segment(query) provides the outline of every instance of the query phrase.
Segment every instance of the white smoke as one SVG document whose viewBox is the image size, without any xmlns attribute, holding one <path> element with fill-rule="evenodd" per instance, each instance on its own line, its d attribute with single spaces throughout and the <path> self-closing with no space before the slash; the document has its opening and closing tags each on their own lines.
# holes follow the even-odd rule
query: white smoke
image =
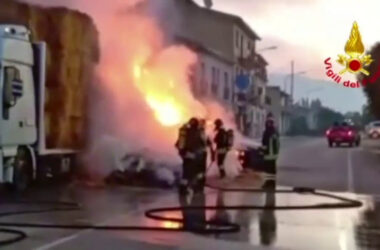
<svg viewBox="0 0 380 250">
<path fill-rule="evenodd" d="M 133 68 L 135 62 L 149 63 L 149 69 L 153 72 L 159 71 L 159 75 L 152 79 L 159 81 L 168 76 L 174 78 L 177 91 L 172 93 L 177 100 L 185 101 L 187 119 L 194 115 L 207 115 L 210 120 L 219 117 L 226 118 L 227 126 L 234 127 L 233 115 L 228 116 L 224 110 L 217 104 L 202 105 L 192 96 L 187 79 L 189 67 L 197 61 L 196 55 L 184 47 L 172 46 L 167 46 L 168 34 L 176 28 L 170 25 L 177 22 L 166 22 L 164 33 L 157 23 L 157 18 L 136 12 L 133 7 L 145 1 L 141 0 L 48 0 L 24 0 L 25 2 L 47 6 L 60 6 L 78 10 L 91 16 L 99 31 L 101 48 L 101 60 L 97 72 L 97 80 L 94 84 L 95 90 L 92 96 L 91 111 L 91 130 L 92 138 L 87 156 L 91 170 L 96 174 L 104 176 L 113 169 L 121 168 L 119 160 L 128 152 L 143 152 L 147 158 L 176 165 L 180 163 L 174 145 L 177 134 L 178 127 L 166 127 L 159 124 L 156 119 L 144 96 L 133 78 Z M 172 10 L 169 1 L 152 1 L 150 14 L 166 16 Z M 159 91 L 160 86 L 156 86 Z"/>
</svg>

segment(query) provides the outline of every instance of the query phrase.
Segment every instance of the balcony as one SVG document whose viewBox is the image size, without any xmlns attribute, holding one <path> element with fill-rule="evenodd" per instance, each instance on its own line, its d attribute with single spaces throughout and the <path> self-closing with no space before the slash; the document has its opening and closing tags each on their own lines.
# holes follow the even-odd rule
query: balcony
<svg viewBox="0 0 380 250">
<path fill-rule="evenodd" d="M 241 66 L 246 69 L 249 70 L 255 71 L 255 75 L 260 78 L 267 82 L 267 76 L 266 67 L 268 64 L 261 55 L 257 54 L 253 52 L 253 53 L 246 57 L 242 57 L 238 58 L 238 61 Z"/>
<path fill-rule="evenodd" d="M 265 82 L 268 82 L 268 78 L 266 69 L 262 67 L 260 68 L 257 70 L 256 69 L 255 76 L 259 78 Z"/>
</svg>

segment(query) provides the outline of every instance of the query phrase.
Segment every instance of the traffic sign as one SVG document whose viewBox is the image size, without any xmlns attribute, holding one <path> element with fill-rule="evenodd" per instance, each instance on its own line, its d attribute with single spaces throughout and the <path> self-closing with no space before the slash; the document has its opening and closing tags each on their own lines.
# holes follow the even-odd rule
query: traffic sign
<svg viewBox="0 0 380 250">
<path fill-rule="evenodd" d="M 250 83 L 250 79 L 249 75 L 238 75 L 236 78 L 236 85 L 239 90 L 245 90 L 249 87 Z"/>
</svg>

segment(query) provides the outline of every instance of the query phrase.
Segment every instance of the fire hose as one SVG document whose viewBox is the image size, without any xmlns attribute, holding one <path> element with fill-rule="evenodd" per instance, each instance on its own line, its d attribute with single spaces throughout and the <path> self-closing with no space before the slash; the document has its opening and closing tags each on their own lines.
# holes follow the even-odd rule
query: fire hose
<svg viewBox="0 0 380 250">
<path fill-rule="evenodd" d="M 240 226 L 234 223 L 213 221 L 204 221 L 202 225 L 190 228 L 184 226 L 179 228 L 150 227 L 142 226 L 121 226 L 107 225 L 103 226 L 91 224 L 52 224 L 19 222 L 0 222 L 0 233 L 15 236 L 12 238 L 0 241 L 0 246 L 9 245 L 23 240 L 28 237 L 25 232 L 9 228 L 29 228 L 52 229 L 83 230 L 90 229 L 104 231 L 153 231 L 176 232 L 189 232 L 207 234 L 235 233 L 240 231 Z M 310 188 L 296 188 L 289 189 L 279 189 L 269 191 L 275 193 L 290 193 L 305 194 L 332 199 L 336 201 L 335 203 L 321 203 L 313 205 L 293 205 L 279 206 L 275 205 L 271 206 L 249 205 L 231 206 L 182 206 L 164 207 L 152 209 L 145 211 L 145 216 L 156 221 L 166 221 L 184 224 L 184 219 L 162 216 L 161 213 L 170 212 L 204 211 L 209 210 L 217 211 L 218 210 L 304 210 L 327 209 L 337 209 L 356 208 L 362 206 L 362 202 L 333 194 L 323 192 L 319 192 Z M 30 214 L 36 214 L 52 212 L 72 211 L 81 209 L 81 205 L 75 202 L 47 201 L 7 201 L 6 205 L 13 204 L 30 204 L 51 206 L 45 209 L 41 209 L 0 213 L 0 218 L 3 217 Z M 209 188 L 221 192 L 263 193 L 268 191 L 261 189 L 229 188 L 216 187 L 209 185 L 205 185 Z"/>
</svg>

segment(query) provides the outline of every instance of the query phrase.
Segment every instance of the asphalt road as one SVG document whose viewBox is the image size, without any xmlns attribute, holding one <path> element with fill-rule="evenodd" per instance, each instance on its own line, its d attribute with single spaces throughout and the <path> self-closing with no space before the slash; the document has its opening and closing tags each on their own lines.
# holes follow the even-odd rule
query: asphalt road
<svg viewBox="0 0 380 250">
<path fill-rule="evenodd" d="M 302 138 L 284 139 L 283 142 L 284 147 L 282 150 L 279 161 L 279 183 L 288 186 L 306 186 L 330 191 L 349 192 L 363 194 L 380 194 L 380 158 L 376 148 L 379 143 L 371 140 L 363 140 L 361 147 L 351 147 L 343 145 L 340 147 L 329 148 L 324 138 Z"/>
<path fill-rule="evenodd" d="M 207 236 L 190 233 L 134 232 L 109 232 L 88 230 L 22 229 L 29 235 L 26 240 L 4 248 L 21 250 L 26 249 L 81 249 L 129 249 L 133 250 L 160 249 L 272 249 L 298 249 L 302 250 L 313 249 L 317 250 L 326 249 L 380 249 L 380 174 L 380 156 L 377 148 L 380 143 L 366 140 L 360 148 L 328 148 L 326 141 L 322 138 L 283 138 L 277 181 L 278 186 L 301 186 L 336 192 L 343 196 L 358 199 L 365 203 L 362 208 L 332 210 L 284 211 L 210 211 L 190 214 L 193 220 L 205 215 L 208 220 L 217 218 L 239 224 L 241 229 L 240 233 Z M 13 222 L 66 223 L 78 224 L 91 223 L 98 225 L 132 225 L 159 226 L 167 228 L 179 227 L 177 223 L 157 222 L 144 218 L 145 209 L 163 206 L 176 206 L 179 202 L 177 194 L 173 191 L 120 187 L 102 189 L 86 188 L 75 185 L 33 190 L 17 199 L 32 200 L 60 200 L 80 202 L 84 207 L 78 211 L 43 213 L 0 218 L 1 221 Z M 206 196 L 195 196 L 194 201 L 198 200 L 208 205 L 299 205 L 331 202 L 331 200 L 310 195 L 291 194 L 287 195 L 271 195 L 267 193 L 225 193 L 208 190 Z M 214 184 L 219 186 L 260 187 L 265 181 L 255 173 L 237 180 L 212 180 Z M 43 209 L 47 207 L 39 204 L 23 204 L 13 205 L 2 202 L 0 208 L 0 212 L 34 209 Z M 173 212 L 164 215 L 181 217 L 180 213 Z M 7 237 L 2 235 L 0 240 Z"/>
</svg>

